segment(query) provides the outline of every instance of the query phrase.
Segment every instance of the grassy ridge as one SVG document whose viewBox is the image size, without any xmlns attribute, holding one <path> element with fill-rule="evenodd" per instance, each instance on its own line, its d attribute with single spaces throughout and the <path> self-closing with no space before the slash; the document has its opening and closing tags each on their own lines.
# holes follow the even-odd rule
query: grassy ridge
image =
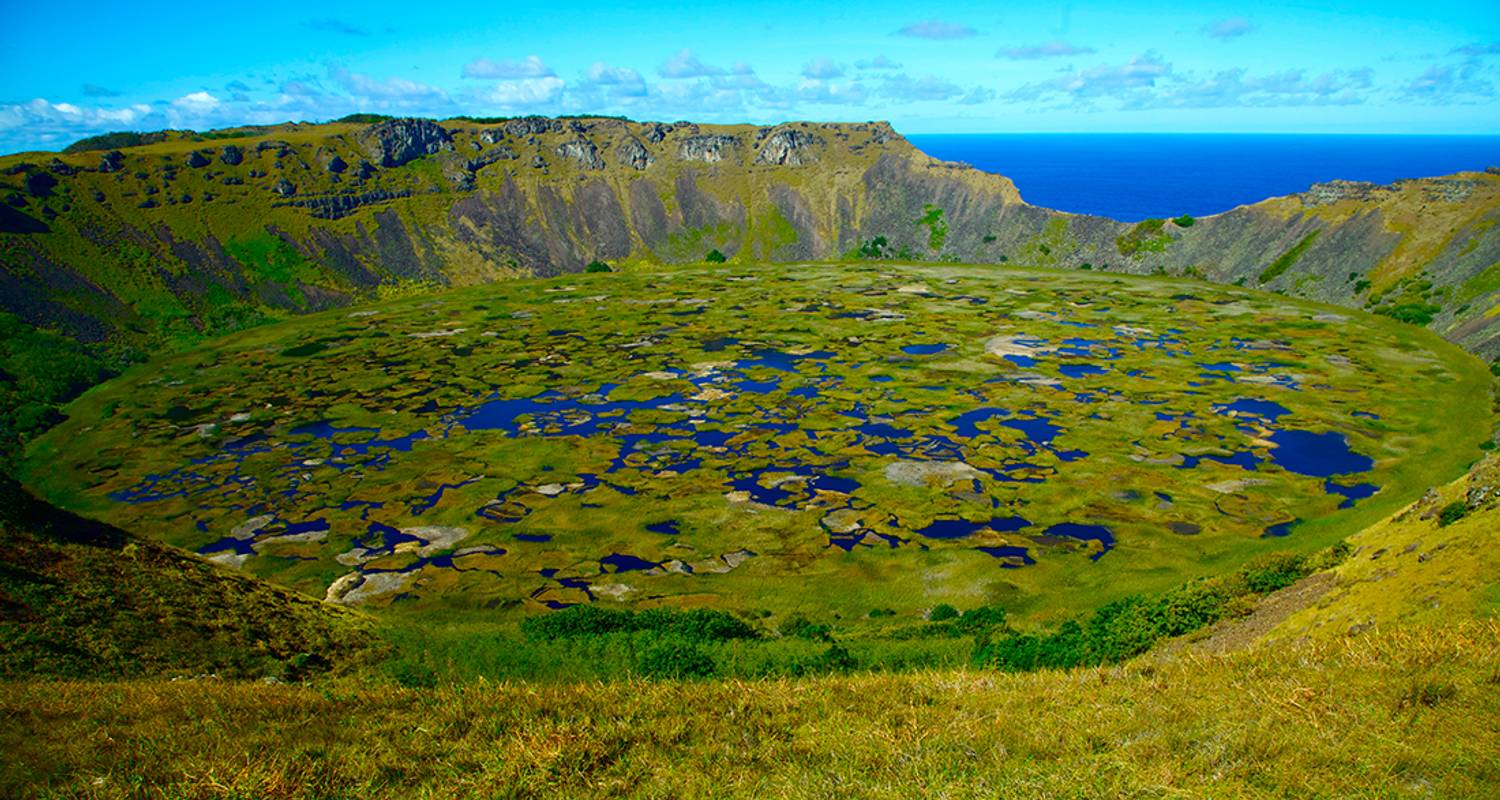
<svg viewBox="0 0 1500 800">
<path fill-rule="evenodd" d="M 1187 657 L 1164 663 L 1016 675 L 952 671 L 760 682 L 632 682 L 549 685 L 479 683 L 419 691 L 346 683 L 313 688 L 232 683 L 12 684 L 0 691 L 0 747 L 6 752 L 0 786 L 9 796 L 167 797 L 974 797 L 1484 797 L 1500 780 L 1500 624 L 1492 620 L 1230 656 Z"/>
<path fill-rule="evenodd" d="M 376 652 L 369 619 L 222 569 L 173 548 L 134 537 L 114 527 L 77 517 L 35 500 L 10 479 L 0 475 L 0 678 L 41 675 L 103 678 L 221 673 L 227 676 L 297 678 L 347 667 Z"/>
</svg>

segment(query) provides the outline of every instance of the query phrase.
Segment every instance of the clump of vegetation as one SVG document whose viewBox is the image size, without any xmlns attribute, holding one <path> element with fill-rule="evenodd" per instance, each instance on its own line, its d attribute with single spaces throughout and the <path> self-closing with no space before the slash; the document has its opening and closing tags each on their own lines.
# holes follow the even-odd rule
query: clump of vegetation
<svg viewBox="0 0 1500 800">
<path fill-rule="evenodd" d="M 0 467 L 11 454 L 17 453 L 22 443 L 61 420 L 60 407 L 93 385 L 109 377 L 112 372 L 101 360 L 75 341 L 28 325 L 12 314 L 0 312 Z"/>
<path fill-rule="evenodd" d="M 941 250 L 945 243 L 948 230 L 948 224 L 944 217 L 944 210 L 931 204 L 925 204 L 923 210 L 923 216 L 917 220 L 916 225 L 928 228 L 928 245 L 931 250 Z"/>
<path fill-rule="evenodd" d="M 80 139 L 64 148 L 63 153 L 73 153 L 103 150 L 111 150 L 139 146 L 163 141 L 168 137 L 165 131 L 153 132 L 139 132 L 121 131 L 101 134 Z"/>
<path fill-rule="evenodd" d="M 947 604 L 939 604 L 932 608 L 928 616 L 929 621 L 934 622 L 940 622 L 954 619 L 959 616 L 958 610 L 951 605 Z"/>
<path fill-rule="evenodd" d="M 550 613 L 526 618 L 521 625 L 521 631 L 527 638 L 536 641 L 585 638 L 617 633 L 651 632 L 699 642 L 757 638 L 759 634 L 748 624 L 729 613 L 710 609 L 683 610 L 663 608 L 640 611 L 610 609 L 592 605 L 578 605 Z"/>
<path fill-rule="evenodd" d="M 1259 274 L 1258 279 L 1261 284 L 1270 282 L 1284 273 L 1297 262 L 1316 239 L 1321 231 L 1314 231 L 1307 235 L 1275 260 Z"/>
<path fill-rule="evenodd" d="M 637 672 L 645 677 L 668 680 L 700 679 L 711 677 L 716 673 L 716 665 L 712 658 L 688 638 L 673 635 L 665 637 L 649 645 L 641 654 L 637 664 Z"/>
<path fill-rule="evenodd" d="M 831 641 L 832 627 L 825 623 L 815 623 L 799 613 L 791 615 L 778 626 L 778 632 L 784 637 L 805 639 L 817 641 Z"/>
<path fill-rule="evenodd" d="M 1193 226 L 1196 222 L 1195 218 L 1188 214 L 1184 214 L 1172 220 L 1172 222 L 1179 227 L 1185 228 Z"/>
<path fill-rule="evenodd" d="M 723 263 L 727 260 L 725 255 L 719 249 L 712 249 L 704 256 L 704 261 L 708 263 Z"/>
<path fill-rule="evenodd" d="M 973 653 L 973 663 L 1009 671 L 1068 668 L 1116 663 L 1148 651 L 1157 641 L 1199 630 L 1245 608 L 1244 599 L 1282 589 L 1318 570 L 1335 565 L 1348 556 L 1348 544 L 1343 544 L 1314 555 L 1270 554 L 1251 562 L 1233 574 L 1191 582 L 1155 598 L 1132 596 L 1105 605 L 1088 616 L 1066 621 L 1050 633 L 1023 633 L 1005 629 L 1002 636 L 980 636 Z"/>
<path fill-rule="evenodd" d="M 594 260 L 587 264 L 584 271 L 587 273 L 605 273 L 614 271 L 608 263 L 598 260 Z"/>
<path fill-rule="evenodd" d="M 1123 256 L 1138 259 L 1148 254 L 1165 252 L 1168 245 L 1173 241 L 1173 237 L 1165 229 L 1166 219 L 1150 218 L 1138 223 L 1127 232 L 1116 238 L 1117 251 Z"/>
<path fill-rule="evenodd" d="M 1442 307 L 1438 305 L 1425 303 L 1404 303 L 1399 305 L 1375 308 L 1375 313 L 1390 317 L 1396 320 L 1419 326 L 1426 326 L 1430 324 L 1437 314 L 1441 313 Z"/>
<path fill-rule="evenodd" d="M 383 122 L 395 119 L 395 117 L 389 115 L 373 113 L 352 113 L 331 121 L 335 123 L 347 123 L 370 124 Z"/>
<path fill-rule="evenodd" d="M 874 260 L 886 257 L 885 249 L 889 243 L 885 236 L 876 236 L 871 239 L 862 243 L 848 254 L 848 258 L 862 260 Z"/>
<path fill-rule="evenodd" d="M 1464 518 L 1468 513 L 1469 509 L 1466 503 L 1460 500 L 1447 504 L 1439 511 L 1438 518 L 1439 527 L 1445 527 L 1455 523 Z"/>
</svg>

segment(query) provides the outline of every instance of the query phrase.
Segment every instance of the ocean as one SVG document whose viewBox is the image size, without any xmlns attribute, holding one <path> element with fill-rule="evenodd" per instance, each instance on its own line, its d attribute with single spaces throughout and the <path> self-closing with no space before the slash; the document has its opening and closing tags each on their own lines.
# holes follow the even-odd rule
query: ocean
<svg viewBox="0 0 1500 800">
<path fill-rule="evenodd" d="M 906 137 L 919 149 L 942 160 L 967 162 L 977 168 L 1012 178 L 1026 202 L 1061 210 L 1105 216 L 1132 223 L 1149 217 L 1205 216 L 1270 197 L 1303 191 L 1316 182 L 1341 179 L 1386 183 L 1403 178 L 1434 176 L 1500 165 L 1500 136 L 1291 135 L 1269 134 L 930 134 Z"/>
</svg>

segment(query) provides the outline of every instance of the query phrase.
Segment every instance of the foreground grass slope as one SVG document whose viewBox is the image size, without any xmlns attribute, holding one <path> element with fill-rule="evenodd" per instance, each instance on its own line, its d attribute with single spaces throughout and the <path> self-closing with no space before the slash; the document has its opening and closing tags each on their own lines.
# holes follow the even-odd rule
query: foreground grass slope
<svg viewBox="0 0 1500 800">
<path fill-rule="evenodd" d="M 1500 503 L 1490 490 L 1497 463 L 1492 456 L 1464 479 L 1433 492 L 1445 514 L 1425 515 L 1435 501 L 1423 501 L 1353 538 L 1360 555 L 1322 576 L 1339 587 L 1322 603 L 1308 601 L 1301 585 L 1272 596 L 1262 606 L 1302 596 L 1300 610 L 1218 652 L 1182 647 L 1117 666 L 1020 674 L 968 669 L 773 680 L 494 683 L 479 679 L 408 690 L 366 674 L 296 686 L 224 681 L 16 682 L 0 685 L 1 794 L 22 797 L 875 797 L 1485 798 L 1500 784 L 1500 621 L 1474 590 L 1494 586 L 1492 562 L 1446 562 L 1446 584 L 1416 566 L 1445 562 L 1415 557 L 1444 542 L 1478 555 L 1500 546 Z M 1352 630 L 1338 618 L 1379 607 L 1386 615 Z M 1381 564 L 1387 575 L 1378 593 L 1367 592 L 1367 564 Z M 1392 554 L 1419 543 L 1407 560 L 1369 558 L 1376 542 Z M 1434 601 L 1448 612 L 1427 614 Z"/>
<path fill-rule="evenodd" d="M 159 797 L 998 797 L 1486 797 L 1500 781 L 1500 625 L 1492 621 L 1368 636 L 1241 655 L 1186 657 L 1161 664 L 1013 675 L 969 671 L 827 678 L 809 681 L 536 685 L 476 683 L 423 691 L 344 685 L 305 687 L 228 683 L 18 684 L 0 693 L 0 747 L 7 753 L 0 785 L 10 796 Z"/>
</svg>

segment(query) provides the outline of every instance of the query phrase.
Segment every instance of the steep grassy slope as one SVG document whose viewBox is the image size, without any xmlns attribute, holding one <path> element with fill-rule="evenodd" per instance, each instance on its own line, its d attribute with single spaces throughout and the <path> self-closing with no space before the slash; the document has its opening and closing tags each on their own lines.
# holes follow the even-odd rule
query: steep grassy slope
<svg viewBox="0 0 1500 800">
<path fill-rule="evenodd" d="M 0 478 L 0 677 L 68 676 L 96 678 L 220 673 L 226 676 L 296 679 L 331 670 L 341 670 L 370 659 L 378 650 L 367 618 L 222 569 L 180 551 L 59 510 L 34 499 L 9 478 Z"/>
<path fill-rule="evenodd" d="M 286 125 L 198 134 L 175 134 L 122 150 L 0 157 L 0 306 L 37 325 L 59 329 L 124 357 L 286 315 L 345 303 L 374 293 L 578 270 L 594 259 L 618 263 L 694 262 L 716 249 L 735 261 L 797 261 L 851 257 L 947 260 L 1199 275 L 1341 304 L 1379 308 L 1437 329 L 1475 352 L 1499 356 L 1500 250 L 1500 175 L 1472 173 L 1379 187 L 1338 182 L 1182 225 L 1159 220 L 1132 226 L 1106 219 L 1053 212 L 1024 204 L 1010 180 L 927 158 L 883 123 L 836 124 L 790 123 L 770 128 L 629 122 L 621 119 L 522 119 L 484 122 L 399 120 L 373 124 Z"/>
</svg>

